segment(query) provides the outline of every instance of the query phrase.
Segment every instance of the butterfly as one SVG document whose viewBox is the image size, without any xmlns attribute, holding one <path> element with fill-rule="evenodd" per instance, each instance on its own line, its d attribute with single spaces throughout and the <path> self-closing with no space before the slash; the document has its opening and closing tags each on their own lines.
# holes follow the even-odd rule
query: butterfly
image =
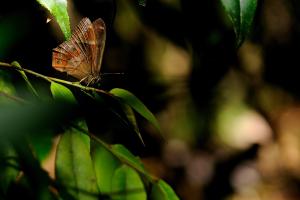
<svg viewBox="0 0 300 200">
<path fill-rule="evenodd" d="M 88 18 L 83 18 L 76 27 L 73 32 L 69 40 L 64 42 L 57 47 L 53 49 L 52 60 L 52 64 L 53 68 L 61 72 L 65 72 L 69 75 L 89 85 L 98 82 L 100 79 L 100 71 L 105 44 L 106 36 L 106 29 L 104 21 L 100 17 L 92 23 Z"/>
</svg>

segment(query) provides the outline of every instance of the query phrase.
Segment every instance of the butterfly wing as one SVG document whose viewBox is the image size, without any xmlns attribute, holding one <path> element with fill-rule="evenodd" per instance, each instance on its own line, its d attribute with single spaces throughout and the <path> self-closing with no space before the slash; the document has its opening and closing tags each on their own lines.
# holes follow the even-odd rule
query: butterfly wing
<svg viewBox="0 0 300 200">
<path fill-rule="evenodd" d="M 88 77 L 92 74 L 93 64 L 94 55 L 97 50 L 97 40 L 93 25 L 88 18 L 83 18 L 73 32 L 70 39 L 57 47 L 53 49 L 52 66 L 57 70 L 62 72 L 66 72 L 70 75 L 80 80 L 84 79 Z"/>
<path fill-rule="evenodd" d="M 93 22 L 93 26 L 96 38 L 96 47 L 95 52 L 96 53 L 92 54 L 92 59 L 93 63 L 92 70 L 93 74 L 98 75 L 100 72 L 100 70 L 102 62 L 103 54 L 105 46 L 106 36 L 106 27 L 104 21 L 100 18 Z"/>
</svg>

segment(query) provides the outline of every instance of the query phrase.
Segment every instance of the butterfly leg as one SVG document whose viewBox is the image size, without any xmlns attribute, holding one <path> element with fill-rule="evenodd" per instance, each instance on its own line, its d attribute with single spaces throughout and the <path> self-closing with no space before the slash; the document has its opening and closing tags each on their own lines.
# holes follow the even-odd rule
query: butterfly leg
<svg viewBox="0 0 300 200">
<path fill-rule="evenodd" d="M 85 81 L 88 77 L 85 77 L 83 78 L 79 81 L 80 84 Z"/>
<path fill-rule="evenodd" d="M 92 82 L 94 80 L 90 79 L 87 83 L 86 87 L 87 86 L 89 86 Z"/>
<path fill-rule="evenodd" d="M 95 83 L 97 81 L 97 77 L 91 76 L 90 77 L 88 80 L 89 80 L 87 84 L 87 86 L 88 86 Z"/>
</svg>

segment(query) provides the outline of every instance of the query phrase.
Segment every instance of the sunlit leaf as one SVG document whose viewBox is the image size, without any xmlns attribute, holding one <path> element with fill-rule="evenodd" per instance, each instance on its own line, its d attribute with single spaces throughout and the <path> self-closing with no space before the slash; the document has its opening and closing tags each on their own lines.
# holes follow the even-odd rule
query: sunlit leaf
<svg viewBox="0 0 300 200">
<path fill-rule="evenodd" d="M 92 148 L 91 153 L 94 167 L 96 176 L 97 178 L 97 183 L 101 194 L 107 194 L 111 193 L 112 178 L 115 171 L 120 164 L 120 163 L 113 154 L 101 145 L 98 144 L 100 143 L 92 142 Z"/>
<path fill-rule="evenodd" d="M 150 181 L 155 180 L 156 178 L 151 176 L 145 169 L 143 164 L 139 158 L 135 156 L 124 146 L 120 144 L 110 145 L 107 144 L 98 138 L 94 136 L 93 139 L 95 139 L 96 142 L 100 144 L 109 151 L 121 162 L 133 168 L 138 172 L 145 177 Z"/>
<path fill-rule="evenodd" d="M 19 71 L 23 79 L 25 80 L 27 87 L 32 94 L 37 97 L 39 96 L 37 92 L 29 80 L 27 76 L 23 70 L 22 72 L 22 68 L 20 64 L 16 61 L 15 61 L 11 63 L 11 65 L 16 67 L 20 69 Z"/>
<path fill-rule="evenodd" d="M 97 199 L 98 191 L 97 183 L 92 161 L 90 154 L 90 140 L 88 136 L 82 133 L 75 128 L 71 128 L 62 135 L 58 146 L 56 158 L 56 176 L 58 181 L 67 188 L 69 192 L 75 199 L 86 200 L 90 200 Z"/>
<path fill-rule="evenodd" d="M 136 169 L 137 169 L 142 172 L 145 172 L 145 169 L 143 164 L 138 157 L 134 156 L 126 147 L 120 144 L 114 144 L 116 145 L 112 145 L 111 149 L 113 153 L 119 157 L 120 158 L 127 163 L 128 163 Z"/>
<path fill-rule="evenodd" d="M 160 130 L 160 127 L 155 117 L 147 107 L 134 95 L 130 92 L 126 90 L 119 88 L 115 88 L 111 90 L 110 93 L 117 97 L 122 101 L 130 106 L 137 112 L 151 123 L 159 130 Z"/>
<path fill-rule="evenodd" d="M 144 176 L 150 181 L 154 180 L 154 177 L 153 177 L 145 170 L 144 165 L 140 159 L 139 157 L 133 155 L 124 145 L 120 144 L 116 144 L 111 146 L 111 150 L 113 153 L 115 155 L 124 163 L 130 166 L 135 169 Z"/>
<path fill-rule="evenodd" d="M 71 36 L 70 23 L 68 14 L 67 9 L 67 0 L 37 0 L 42 6 L 49 10 L 51 14 L 55 17 L 66 39 L 70 37 Z"/>
<path fill-rule="evenodd" d="M 173 190 L 167 183 L 162 180 L 159 180 L 158 182 L 154 184 L 151 193 L 151 200 L 179 200 L 178 196 L 177 196 Z"/>
<path fill-rule="evenodd" d="M 51 92 L 54 98 L 58 100 L 61 100 L 72 103 L 72 104 L 76 104 L 77 101 L 76 100 L 72 92 L 66 87 L 60 84 L 53 82 L 51 82 L 51 87 L 50 85 Z"/>
<path fill-rule="evenodd" d="M 113 200 L 146 200 L 147 198 L 144 186 L 142 181 L 137 172 L 133 169 L 125 165 L 123 165 L 115 171 L 112 182 L 112 192 L 113 190 L 111 197 Z"/>
<path fill-rule="evenodd" d="M 237 39 L 237 45 L 240 46 L 247 36 L 251 27 L 252 23 L 255 13 L 257 4 L 257 0 L 221 0 L 222 3 L 231 21 L 232 21 L 235 32 Z"/>
</svg>

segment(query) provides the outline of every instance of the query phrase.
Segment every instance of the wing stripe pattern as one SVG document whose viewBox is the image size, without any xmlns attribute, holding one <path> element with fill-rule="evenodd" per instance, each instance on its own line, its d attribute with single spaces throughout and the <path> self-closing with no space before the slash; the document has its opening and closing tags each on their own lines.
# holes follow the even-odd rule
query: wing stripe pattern
<svg viewBox="0 0 300 200">
<path fill-rule="evenodd" d="M 102 19 L 98 19 L 93 23 L 87 18 L 83 18 L 77 26 L 73 32 L 69 40 L 64 42 L 57 47 L 53 49 L 52 66 L 57 70 L 63 72 L 67 72 L 67 74 L 72 76 L 80 80 L 85 80 L 86 84 L 96 80 L 100 77 L 100 70 L 101 64 L 105 43 L 106 33 L 105 24 Z"/>
</svg>

